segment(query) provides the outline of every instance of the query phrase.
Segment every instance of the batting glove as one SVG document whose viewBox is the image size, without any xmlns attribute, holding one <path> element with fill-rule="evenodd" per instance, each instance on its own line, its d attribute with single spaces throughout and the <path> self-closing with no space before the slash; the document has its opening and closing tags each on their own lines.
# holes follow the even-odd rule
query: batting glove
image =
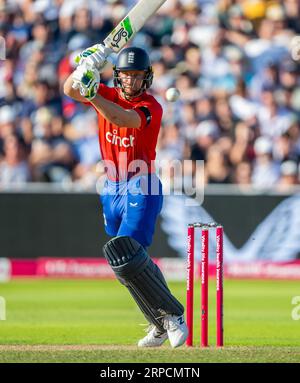
<svg viewBox="0 0 300 383">
<path fill-rule="evenodd" d="M 96 96 L 100 81 L 100 75 L 98 70 L 87 65 L 83 64 L 78 66 L 76 70 L 74 71 L 72 76 L 73 82 L 73 89 L 79 89 L 80 94 L 88 100 L 92 100 Z"/>
<path fill-rule="evenodd" d="M 75 62 L 80 65 L 84 63 L 92 67 L 92 68 L 96 68 L 99 72 L 103 72 L 105 68 L 108 63 L 108 59 L 107 59 L 110 53 L 112 52 L 110 48 L 108 48 L 101 44 L 95 44 L 82 52 L 75 58 Z"/>
</svg>

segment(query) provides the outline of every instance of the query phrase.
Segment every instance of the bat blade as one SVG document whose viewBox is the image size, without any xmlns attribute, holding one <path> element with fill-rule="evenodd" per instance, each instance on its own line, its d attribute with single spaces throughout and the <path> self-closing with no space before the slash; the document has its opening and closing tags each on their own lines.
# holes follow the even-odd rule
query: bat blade
<svg viewBox="0 0 300 383">
<path fill-rule="evenodd" d="M 119 23 L 109 35 L 105 38 L 104 43 L 106 47 L 110 48 L 113 52 L 118 53 L 135 35 L 144 25 L 147 21 L 167 0 L 140 0 L 129 12 L 125 18 Z"/>
</svg>

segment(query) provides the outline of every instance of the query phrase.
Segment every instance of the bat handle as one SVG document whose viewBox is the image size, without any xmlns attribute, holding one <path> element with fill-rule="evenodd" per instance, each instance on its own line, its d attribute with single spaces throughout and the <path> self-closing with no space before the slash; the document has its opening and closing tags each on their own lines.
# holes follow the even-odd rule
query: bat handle
<svg viewBox="0 0 300 383">
<path fill-rule="evenodd" d="M 114 53 L 113 49 L 111 49 L 111 48 L 108 44 L 104 42 L 104 48 L 105 46 L 104 53 L 105 57 L 107 58 L 113 53 Z"/>
</svg>

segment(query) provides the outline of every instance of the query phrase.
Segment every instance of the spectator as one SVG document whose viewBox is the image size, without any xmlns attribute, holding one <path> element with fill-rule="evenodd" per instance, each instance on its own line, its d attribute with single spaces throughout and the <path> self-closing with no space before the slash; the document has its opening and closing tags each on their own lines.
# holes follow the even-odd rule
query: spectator
<svg viewBox="0 0 300 383">
<path fill-rule="evenodd" d="M 261 101 L 261 94 L 264 89 L 274 89 L 274 90 L 278 87 L 279 81 L 279 65 L 275 64 L 271 61 L 257 71 L 252 78 L 249 85 L 249 94 L 254 101 L 259 102 Z M 244 95 L 246 91 L 244 88 Z"/>
<path fill-rule="evenodd" d="M 300 10 L 300 5 L 298 0 L 284 0 L 283 5 L 285 12 L 286 17 L 287 25 L 288 28 L 295 31 L 298 35 L 300 32 L 300 22 L 299 18 Z"/>
<path fill-rule="evenodd" d="M 268 187 L 273 186 L 278 182 L 280 172 L 279 165 L 273 161 L 272 150 L 272 144 L 271 140 L 265 137 L 260 137 L 256 139 L 254 145 L 254 149 L 256 157 L 255 159 L 252 177 L 252 182 L 254 186 L 259 187 Z"/>
<path fill-rule="evenodd" d="M 33 128 L 34 134 L 34 138 L 32 142 L 32 148 L 30 156 L 30 161 L 33 171 L 34 180 L 42 182 L 62 182 L 65 180 L 70 178 L 70 171 L 73 164 L 74 158 L 70 143 L 66 140 L 63 134 L 63 125 L 60 117 L 55 117 L 49 109 L 45 108 L 41 108 L 37 111 Z"/>
<path fill-rule="evenodd" d="M 3 140 L 9 135 L 14 134 L 16 130 L 15 119 L 16 119 L 16 115 L 14 109 L 10 106 L 7 105 L 0 108 L 0 151 L 3 144 Z"/>
<path fill-rule="evenodd" d="M 31 98 L 25 101 L 23 104 L 22 116 L 27 117 L 34 118 L 34 113 L 40 108 L 44 107 L 51 108 L 57 114 L 61 114 L 61 106 L 59 100 L 53 95 L 51 91 L 51 87 L 49 86 L 48 82 L 44 81 L 37 81 L 34 85 L 33 91 L 34 91 L 32 100 Z"/>
<path fill-rule="evenodd" d="M 17 184 L 23 184 L 31 180 L 30 172 L 26 158 L 25 146 L 23 142 L 17 135 L 12 134 L 5 137 L 3 145 L 4 157 L 2 161 L 0 161 L 0 185 Z"/>
<path fill-rule="evenodd" d="M 280 178 L 278 184 L 278 189 L 282 191 L 286 190 L 291 186 L 295 185 L 298 183 L 297 176 L 298 171 L 296 162 L 289 160 L 290 161 L 285 161 L 281 164 L 280 169 Z"/>
<path fill-rule="evenodd" d="M 227 91 L 232 91 L 234 84 L 233 78 L 230 72 L 230 66 L 224 55 L 223 49 L 223 45 L 224 41 L 222 35 L 219 33 L 213 40 L 211 45 L 205 49 L 202 56 L 203 58 L 203 75 L 207 78 L 210 83 L 210 86 L 219 89 L 224 89 Z"/>
<path fill-rule="evenodd" d="M 210 146 L 207 152 L 207 160 L 205 170 L 205 174 L 206 182 L 214 184 L 226 183 L 230 183 L 230 170 L 229 166 L 228 161 L 224 154 L 218 145 Z"/>
<path fill-rule="evenodd" d="M 68 34 L 66 38 L 67 42 L 69 42 L 72 37 L 76 36 L 76 34 L 83 34 L 90 40 L 96 43 L 97 39 L 97 33 L 93 27 L 92 23 L 92 19 L 91 10 L 88 10 L 90 9 L 83 7 L 79 7 L 81 8 L 76 9 L 72 17 L 72 24 L 71 22 L 72 27 Z M 100 36 L 103 37 L 105 36 Z"/>
<path fill-rule="evenodd" d="M 234 130 L 235 124 L 237 123 L 237 119 L 233 114 L 231 109 L 227 98 L 216 98 L 214 104 L 214 111 L 215 117 L 222 135 L 231 136 Z"/>
<path fill-rule="evenodd" d="M 193 103 L 184 103 L 181 107 L 179 113 L 179 120 L 181 128 L 182 135 L 184 136 L 186 140 L 189 145 L 195 141 L 195 134 L 197 126 L 198 125 L 196 115 L 195 104 Z"/>
<path fill-rule="evenodd" d="M 163 158 L 182 160 L 184 151 L 184 140 L 182 139 L 178 125 L 174 124 L 170 124 L 165 126 L 162 132 L 162 136 L 160 138 L 162 143 L 158 155 L 158 159 L 165 159 Z"/>
<path fill-rule="evenodd" d="M 258 108 L 258 104 L 252 100 L 249 94 L 250 90 L 248 89 L 244 80 L 240 78 L 237 81 L 235 92 L 229 97 L 229 104 L 233 114 L 239 119 L 246 121 L 253 119 L 256 115 Z"/>
<path fill-rule="evenodd" d="M 254 156 L 253 151 L 252 144 L 254 140 L 254 133 L 251 129 L 245 122 L 241 121 L 236 126 L 234 134 L 234 139 L 232 147 L 229 155 L 231 163 L 236 166 L 243 161 L 249 161 L 253 160 Z"/>
<path fill-rule="evenodd" d="M 195 107 L 196 117 L 198 121 L 201 121 L 214 119 L 215 116 L 213 108 L 213 103 L 211 97 L 208 96 L 204 94 L 200 96 L 199 96 L 197 100 L 195 102 Z"/>
<path fill-rule="evenodd" d="M 281 162 L 294 159 L 294 160 L 298 160 L 296 154 L 293 149 L 293 142 L 288 132 L 287 132 L 277 138 L 274 143 L 273 150 L 274 159 L 280 162 Z"/>
<path fill-rule="evenodd" d="M 83 114 L 80 114 L 72 119 L 65 129 L 65 137 L 72 143 L 73 151 L 76 163 L 73 170 L 73 180 L 79 184 L 86 187 L 94 185 L 96 181 L 96 164 L 100 161 L 99 153 L 98 132 L 98 128 L 94 109 Z"/>
<path fill-rule="evenodd" d="M 207 150 L 208 152 L 209 147 L 213 145 L 213 143 L 217 140 L 219 133 L 217 125 L 214 121 L 210 120 L 200 122 L 196 129 L 195 135 L 196 139 L 196 143 L 192 146 L 191 151 L 191 159 L 195 161 L 198 160 L 206 160 Z"/>
<path fill-rule="evenodd" d="M 56 64 L 60 57 L 63 52 L 63 46 L 57 42 L 54 42 L 49 25 L 45 20 L 37 20 L 33 25 L 31 32 L 33 39 L 25 43 L 20 50 L 20 58 L 23 63 L 27 63 L 31 58 L 34 53 L 39 52 L 43 54 L 44 63 L 52 63 Z"/>
<path fill-rule="evenodd" d="M 201 55 L 200 51 L 198 47 L 193 47 L 188 48 L 186 51 L 185 55 L 186 69 L 195 82 L 199 81 L 199 77 L 201 76 L 201 68 L 202 70 L 201 63 Z"/>
<path fill-rule="evenodd" d="M 239 163 L 238 163 L 235 170 L 234 183 L 243 187 L 244 186 L 245 186 L 249 187 L 251 184 L 251 176 L 252 170 L 251 163 L 246 161 L 244 161 Z"/>
<path fill-rule="evenodd" d="M 280 75 L 279 80 L 282 87 L 283 88 L 289 90 L 294 90 L 295 88 L 299 83 L 299 78 L 298 73 L 299 75 L 299 70 L 297 64 L 294 62 L 289 60 L 284 62 L 283 62 L 280 68 Z"/>
<path fill-rule="evenodd" d="M 300 135 L 299 124 L 300 108 L 299 63 L 290 59 L 289 42 L 300 33 L 300 8 L 298 0 L 287 0 L 283 2 L 218 0 L 214 1 L 190 0 L 169 0 L 135 37 L 134 43 L 145 48 L 151 55 L 156 80 L 151 91 L 162 102 L 164 109 L 159 154 L 160 158 L 184 159 L 203 160 L 208 168 L 207 182 L 235 182 L 239 184 L 250 183 L 272 187 L 280 184 L 285 176 L 280 174 L 281 164 L 291 161 L 300 165 Z M 32 172 L 33 181 L 75 182 L 79 184 L 90 185 L 94 182 L 96 165 L 99 159 L 95 153 L 97 145 L 97 126 L 92 112 L 85 106 L 73 101 L 62 94 L 61 85 L 74 68 L 74 57 L 83 49 L 103 39 L 127 12 L 127 8 L 135 4 L 135 0 L 119 1 L 94 0 L 50 1 L 7 1 L 0 11 L 0 34 L 6 41 L 6 60 L 0 62 L 0 160 L 5 161 L 4 145 L 8 136 L 19 136 L 22 160 Z M 181 98 L 173 105 L 165 100 L 165 91 L 172 86 L 179 87 Z M 101 81 L 108 84 L 112 68 L 101 74 Z M 81 123 L 88 116 L 87 125 Z M 214 171 L 213 166 L 221 167 Z"/>
<path fill-rule="evenodd" d="M 264 88 L 261 97 L 262 105 L 259 109 L 258 114 L 258 121 L 260 125 L 260 130 L 261 134 L 269 137 L 274 138 L 279 136 L 287 131 L 292 122 L 293 118 L 292 114 L 286 109 L 279 106 L 277 101 L 276 101 L 273 88 Z"/>
</svg>

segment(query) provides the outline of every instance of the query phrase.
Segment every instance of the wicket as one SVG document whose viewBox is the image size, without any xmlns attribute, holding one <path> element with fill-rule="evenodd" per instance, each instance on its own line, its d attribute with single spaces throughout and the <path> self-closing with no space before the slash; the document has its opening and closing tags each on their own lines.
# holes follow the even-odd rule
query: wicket
<svg viewBox="0 0 300 383">
<path fill-rule="evenodd" d="M 223 336 L 223 228 L 221 225 L 214 223 L 194 223 L 188 225 L 187 250 L 187 308 L 186 306 L 187 323 L 189 334 L 186 342 L 187 346 L 193 346 L 193 325 L 194 303 L 194 270 L 195 262 L 194 258 L 195 240 L 195 228 L 201 228 L 201 266 L 200 270 L 201 276 L 201 347 L 208 347 L 208 272 L 209 260 L 208 256 L 209 252 L 209 229 L 216 229 L 216 344 L 219 348 L 224 345 Z"/>
</svg>

